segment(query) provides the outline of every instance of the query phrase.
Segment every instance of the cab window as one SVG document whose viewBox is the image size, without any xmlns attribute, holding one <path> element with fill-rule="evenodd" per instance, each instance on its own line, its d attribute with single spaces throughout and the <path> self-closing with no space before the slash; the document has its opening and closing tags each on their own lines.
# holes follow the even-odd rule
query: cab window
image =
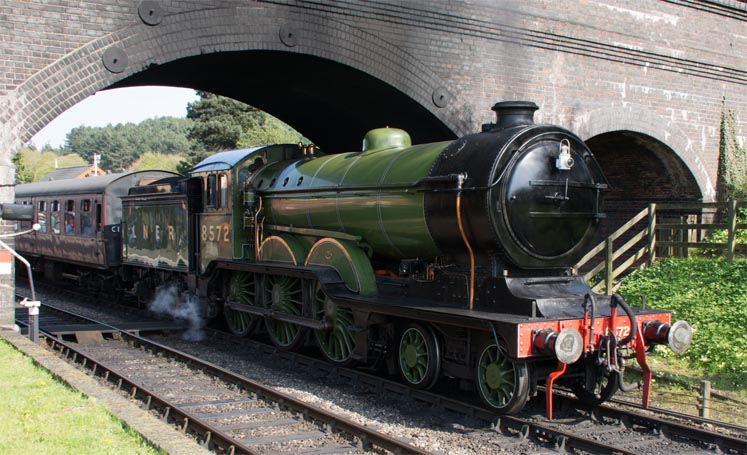
<svg viewBox="0 0 747 455">
<path fill-rule="evenodd" d="M 218 177 L 219 199 L 216 206 L 220 208 L 224 208 L 228 206 L 228 180 L 226 174 L 219 174 Z"/>
<path fill-rule="evenodd" d="M 216 189 L 216 175 L 212 174 L 207 177 L 206 194 L 206 207 L 216 207 L 216 198 L 217 194 Z"/>
</svg>

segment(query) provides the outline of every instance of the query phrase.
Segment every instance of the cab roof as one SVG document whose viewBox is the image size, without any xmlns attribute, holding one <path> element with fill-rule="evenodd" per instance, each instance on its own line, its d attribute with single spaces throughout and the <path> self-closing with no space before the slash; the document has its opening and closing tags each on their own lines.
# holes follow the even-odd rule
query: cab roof
<svg viewBox="0 0 747 455">
<path fill-rule="evenodd" d="M 220 152 L 209 156 L 194 166 L 190 169 L 190 174 L 198 172 L 205 172 L 225 170 L 231 169 L 248 157 L 250 155 L 268 146 L 265 145 L 256 147 Z"/>
</svg>

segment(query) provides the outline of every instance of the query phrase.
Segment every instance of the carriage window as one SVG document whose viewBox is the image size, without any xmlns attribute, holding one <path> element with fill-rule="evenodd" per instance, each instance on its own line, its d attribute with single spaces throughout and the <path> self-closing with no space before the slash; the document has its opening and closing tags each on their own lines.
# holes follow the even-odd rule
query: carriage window
<svg viewBox="0 0 747 455">
<path fill-rule="evenodd" d="M 41 226 L 39 232 L 43 233 L 47 232 L 47 223 L 46 212 L 47 206 L 46 201 L 37 201 L 37 212 L 36 216 L 37 218 L 36 222 Z"/>
<path fill-rule="evenodd" d="M 93 223 L 91 209 L 91 201 L 87 199 L 80 201 L 80 220 L 81 232 L 83 236 L 93 236 Z"/>
<path fill-rule="evenodd" d="M 206 202 L 206 206 L 211 207 L 216 207 L 216 175 L 209 175 L 207 178 L 207 192 L 206 196 L 207 198 Z"/>
<path fill-rule="evenodd" d="M 65 200 L 64 225 L 64 233 L 70 235 L 75 234 L 76 230 L 75 209 L 75 200 Z"/>
<path fill-rule="evenodd" d="M 226 174 L 220 174 L 218 177 L 218 186 L 220 191 L 219 198 L 217 206 L 223 208 L 228 206 L 228 180 Z"/>
<path fill-rule="evenodd" d="M 96 232 L 101 232 L 102 228 L 102 209 L 101 204 L 97 203 L 95 207 L 96 207 L 96 215 L 95 213 L 96 219 Z"/>
<path fill-rule="evenodd" d="M 52 231 L 55 235 L 60 233 L 60 200 L 52 200 L 50 208 L 50 222 Z"/>
</svg>

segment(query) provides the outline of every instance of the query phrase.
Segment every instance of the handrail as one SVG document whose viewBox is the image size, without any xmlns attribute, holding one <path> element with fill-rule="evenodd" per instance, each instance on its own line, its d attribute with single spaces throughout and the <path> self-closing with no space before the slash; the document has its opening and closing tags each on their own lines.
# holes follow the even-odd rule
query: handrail
<svg viewBox="0 0 747 455">
<path fill-rule="evenodd" d="M 737 249 L 736 232 L 747 229 L 747 223 L 737 223 L 738 207 L 747 207 L 747 201 L 730 200 L 725 202 L 686 202 L 650 204 L 617 229 L 604 240 L 593 248 L 575 264 L 574 269 L 589 268 L 583 276 L 586 281 L 599 280 L 592 289 L 612 295 L 620 285 L 619 277 L 627 272 L 634 266 L 643 267 L 650 265 L 656 259 L 657 253 L 661 255 L 674 255 L 675 249 L 696 249 L 723 252 L 729 262 L 733 261 Z M 657 222 L 657 217 L 668 213 L 690 211 L 700 219 L 697 223 L 678 222 Z M 703 242 L 703 231 L 711 232 L 715 230 L 727 230 L 727 241 L 723 243 Z M 725 211 L 725 219 L 720 221 L 704 222 L 701 217 L 708 212 L 715 216 L 719 211 Z M 634 228 L 647 218 L 646 225 L 639 231 Z M 697 235 L 695 241 L 686 240 L 693 230 Z M 625 243 L 617 248 L 614 243 L 621 238 L 625 239 Z M 665 232 L 669 232 L 669 238 L 661 236 Z M 592 261 L 600 261 L 592 267 Z M 645 263 L 640 262 L 646 257 Z M 681 217 L 683 213 L 676 213 Z"/>
</svg>

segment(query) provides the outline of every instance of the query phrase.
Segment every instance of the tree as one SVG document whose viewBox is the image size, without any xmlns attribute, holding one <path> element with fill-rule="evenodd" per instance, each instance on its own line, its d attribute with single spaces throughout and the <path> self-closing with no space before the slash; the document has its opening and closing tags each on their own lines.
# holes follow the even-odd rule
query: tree
<svg viewBox="0 0 747 455">
<path fill-rule="evenodd" d="M 31 168 L 25 163 L 23 159 L 23 155 L 21 151 L 20 151 L 13 156 L 12 161 L 16 168 L 16 182 L 21 183 L 28 183 L 33 181 L 33 172 Z M 36 151 L 28 148 L 22 150 Z"/>
<path fill-rule="evenodd" d="M 194 142 L 194 149 L 187 154 L 187 158 L 179 164 L 179 172 L 186 174 L 192 166 L 211 154 L 222 151 L 274 143 L 295 143 L 303 139 L 302 135 L 277 119 L 256 108 L 232 99 L 201 91 L 197 93 L 200 99 L 187 106 L 187 118 L 195 121 L 188 137 Z"/>
<path fill-rule="evenodd" d="M 54 151 L 47 149 L 40 151 L 30 147 L 24 147 L 14 156 L 13 161 L 16 167 L 16 181 L 25 183 L 36 181 L 58 167 L 69 167 L 87 165 L 86 161 L 76 154 L 72 154 L 60 155 Z"/>
<path fill-rule="evenodd" d="M 104 128 L 100 128 L 83 126 L 72 129 L 67 135 L 66 148 L 81 157 L 89 163 L 93 163 L 93 155 L 97 152 L 101 157 L 100 166 L 113 172 L 120 172 L 131 164 L 136 157 L 130 145 L 122 133 L 122 124 L 115 126 L 110 125 Z"/>
<path fill-rule="evenodd" d="M 148 152 L 158 153 L 166 155 L 183 155 L 190 151 L 194 146 L 193 142 L 188 137 L 193 126 L 194 122 L 188 118 L 161 117 L 160 118 L 148 119 L 136 125 L 132 130 L 133 136 L 131 140 L 133 146 L 137 152 L 138 157 Z"/>
<path fill-rule="evenodd" d="M 66 143 L 65 148 L 71 152 L 76 154 L 88 162 L 92 162 L 93 154 L 99 151 L 99 145 L 100 128 L 81 126 L 72 129 L 66 136 Z"/>
<path fill-rule="evenodd" d="M 184 155 L 194 148 L 188 136 L 193 124 L 192 120 L 172 117 L 162 117 L 146 120 L 138 124 L 131 123 L 111 125 L 104 127 L 77 127 L 69 132 L 66 139 L 66 149 L 77 154 L 92 163 L 94 153 L 101 155 L 101 167 L 115 172 L 119 172 L 130 167 L 137 159 L 147 153 L 173 154 Z"/>
<path fill-rule="evenodd" d="M 165 154 L 154 152 L 147 152 L 139 157 L 129 168 L 129 170 L 135 171 L 156 169 L 177 172 L 177 168 L 184 155 L 172 154 Z"/>
</svg>

